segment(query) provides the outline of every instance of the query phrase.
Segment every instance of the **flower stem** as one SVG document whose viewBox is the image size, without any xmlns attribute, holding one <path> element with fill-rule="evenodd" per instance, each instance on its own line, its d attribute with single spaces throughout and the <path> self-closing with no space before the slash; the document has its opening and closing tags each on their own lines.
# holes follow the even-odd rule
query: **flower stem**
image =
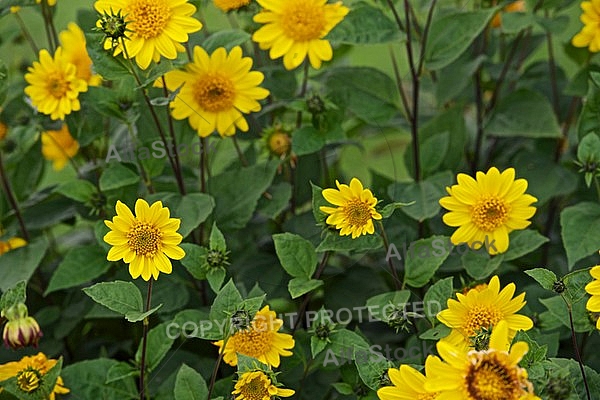
<svg viewBox="0 0 600 400">
<path fill-rule="evenodd" d="M 298 312 L 298 316 L 291 331 L 292 335 L 294 334 L 297 329 L 300 325 L 306 311 L 311 298 L 311 293 L 307 293 L 304 297 L 303 301 Z M 313 278 L 314 279 L 319 279 L 327 264 L 328 259 L 331 253 L 330 251 L 326 251 L 324 254 L 320 264 Z"/>
<path fill-rule="evenodd" d="M 572 342 L 577 361 L 578 362 L 585 388 L 587 399 L 591 400 L 591 397 L 585 372 L 584 367 L 578 347 L 577 342 L 574 326 L 572 312 L 572 305 L 561 293 L 561 297 L 565 302 L 567 306 L 568 310 L 570 325 Z"/>
<path fill-rule="evenodd" d="M 229 331 L 223 341 L 223 345 L 220 350 L 219 353 L 218 357 L 217 362 L 216 362 L 211 375 L 211 378 L 208 389 L 208 394 L 207 399 L 211 400 L 211 397 L 214 387 L 216 380 L 216 378 L 219 368 L 224 356 L 225 348 L 230 337 L 229 333 Z"/>
<path fill-rule="evenodd" d="M 399 278 L 397 271 L 392 261 L 391 257 L 388 258 L 386 257 L 389 268 L 393 278 L 396 290 L 399 290 L 404 287 L 404 285 Z M 381 230 L 381 236 L 384 242 L 384 246 L 386 251 L 386 255 L 389 253 L 389 243 L 387 235 L 382 222 L 378 220 L 378 224 Z"/>
<path fill-rule="evenodd" d="M 37 57 L 39 53 L 39 49 L 30 33 L 22 19 L 18 13 L 13 14 L 24 36 L 28 42 L 36 57 Z"/>
<path fill-rule="evenodd" d="M 148 316 L 144 318 L 143 323 L 142 351 L 140 365 L 140 375 L 139 386 L 140 400 L 144 400 L 145 396 L 145 376 L 147 343 L 147 339 L 149 327 L 149 318 Z M 147 299 L 146 303 L 145 312 L 146 312 L 150 309 L 153 283 L 153 278 L 151 277 L 148 283 Z"/>
<path fill-rule="evenodd" d="M 59 44 L 58 37 L 54 24 L 50 7 L 47 2 L 47 0 L 42 0 L 41 5 L 42 15 L 44 20 L 44 24 L 48 41 L 50 52 L 54 53 Z"/>
<path fill-rule="evenodd" d="M 30 237 L 26 227 L 18 204 L 15 198 L 8 180 L 6 174 L 2 158 L 2 154 L 0 151 L 0 179 L 5 193 L 8 201 L 13 209 L 21 230 L 24 239 L 28 242 L 30 241 Z"/>
</svg>

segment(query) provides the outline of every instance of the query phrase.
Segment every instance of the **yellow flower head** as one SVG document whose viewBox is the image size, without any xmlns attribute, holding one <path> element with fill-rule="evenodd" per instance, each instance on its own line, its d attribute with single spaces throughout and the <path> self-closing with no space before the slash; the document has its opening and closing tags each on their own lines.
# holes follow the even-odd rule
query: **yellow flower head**
<svg viewBox="0 0 600 400">
<path fill-rule="evenodd" d="M 232 393 L 234 396 L 235 400 L 269 400 L 275 397 L 291 397 L 295 392 L 294 390 L 281 388 L 274 385 L 269 377 L 263 371 L 250 371 L 242 374 L 240 378 L 237 382 Z"/>
<path fill-rule="evenodd" d="M 113 246 L 109 251 L 107 257 L 108 261 L 117 261 L 121 259 L 129 265 L 129 272 L 134 280 L 140 276 L 147 281 L 152 277 L 157 280 L 160 272 L 168 274 L 172 273 L 172 265 L 170 259 L 181 260 L 186 254 L 179 245 L 183 238 L 177 231 L 180 225 L 180 220 L 176 218 L 170 218 L 170 212 L 168 208 L 162 206 L 162 202 L 158 201 L 149 206 L 145 200 L 137 199 L 135 206 L 135 217 L 124 203 L 117 201 L 116 208 L 117 215 L 110 221 L 103 221 L 112 230 L 104 236 L 104 241 Z"/>
<path fill-rule="evenodd" d="M 42 154 L 46 160 L 52 161 L 54 170 L 62 170 L 65 166 L 70 158 L 74 157 L 78 152 L 79 148 L 79 144 L 70 134 L 67 124 L 63 124 L 60 130 L 52 130 L 43 132 L 41 136 L 42 148 Z"/>
<path fill-rule="evenodd" d="M 338 207 L 321 206 L 320 210 L 329 215 L 326 220 L 327 224 L 331 225 L 340 230 L 340 235 L 352 235 L 353 239 L 362 235 L 374 233 L 374 227 L 373 220 L 379 220 L 383 217 L 377 212 L 375 208 L 377 200 L 369 189 L 364 189 L 362 183 L 357 178 L 353 178 L 349 186 L 345 184 L 340 184 L 336 179 L 336 185 L 339 189 L 324 189 L 322 192 L 323 197 L 330 203 Z"/>
<path fill-rule="evenodd" d="M 573 37 L 571 42 L 574 47 L 588 47 L 590 52 L 596 52 L 600 51 L 600 0 L 593 0 L 589 1 L 582 1 L 580 6 L 584 13 L 579 17 L 584 26 L 580 32 Z"/>
<path fill-rule="evenodd" d="M 75 65 L 69 62 L 62 52 L 62 48 L 58 47 L 53 58 L 45 48 L 39 52 L 39 61 L 33 62 L 33 66 L 28 68 L 29 73 L 25 74 L 25 80 L 30 84 L 23 90 L 31 99 L 32 103 L 41 113 L 49 115 L 53 120 L 62 119 L 73 111 L 78 111 L 80 108 L 80 103 L 78 99 L 79 93 L 87 91 L 87 82 L 77 76 L 77 69 Z"/>
<path fill-rule="evenodd" d="M 10 238 L 6 241 L 0 240 L 0 256 L 14 249 L 27 245 L 27 243 L 24 239 L 16 237 L 12 237 L 14 238 Z M 3 233 L 2 229 L 0 230 L 0 237 Z"/>
<path fill-rule="evenodd" d="M 491 26 L 495 28 L 502 26 L 502 20 L 501 13 L 524 12 L 526 9 L 526 5 L 524 0 L 517 0 L 507 5 L 499 12 L 495 15 L 490 23 Z"/>
<path fill-rule="evenodd" d="M 22 390 L 29 393 L 35 391 L 40 385 L 43 378 L 56 364 L 58 360 L 52 359 L 48 359 L 45 354 L 41 352 L 34 356 L 24 356 L 21 360 L 0 365 L 0 390 L 1 392 L 2 381 L 15 377 L 17 378 L 17 386 Z M 66 394 L 71 391 L 64 386 L 62 378 L 58 377 L 54 388 L 48 400 L 55 400 L 57 394 Z"/>
<path fill-rule="evenodd" d="M 446 188 L 449 195 L 439 200 L 440 205 L 450 211 L 443 216 L 443 220 L 447 225 L 458 228 L 451 237 L 451 242 L 456 245 L 466 243 L 472 248 L 479 249 L 475 246 L 478 242 L 482 247 L 485 243 L 487 251 L 491 254 L 504 253 L 509 247 L 509 232 L 526 228 L 531 222 L 527 220 L 534 215 L 536 209 L 530 205 L 538 200 L 534 197 L 525 193 L 528 184 L 525 179 L 515 179 L 515 170 L 511 167 L 500 173 L 497 168 L 493 167 L 486 173 L 478 171 L 475 179 L 465 174 L 458 174 L 457 178 L 458 184 Z"/>
<path fill-rule="evenodd" d="M 213 0 L 215 6 L 225 12 L 227 12 L 241 8 L 246 6 L 250 4 L 251 0 Z"/>
<path fill-rule="evenodd" d="M 511 349 L 508 337 L 509 330 L 507 322 L 503 321 L 497 325 L 491 336 L 488 350 L 465 352 L 444 341 L 438 342 L 437 349 L 444 362 L 435 356 L 428 356 L 425 366 L 428 379 L 425 383 L 425 390 L 441 392 L 435 400 L 526 400 L 542 400 L 533 393 L 533 387 L 530 381 L 526 370 L 518 366 L 519 362 L 529 349 L 526 342 L 516 342 Z"/>
<path fill-rule="evenodd" d="M 46 0 L 46 1 L 49 6 L 53 6 L 56 5 L 57 0 Z M 42 0 L 36 0 L 36 3 L 39 4 L 40 4 Z"/>
<path fill-rule="evenodd" d="M 407 365 L 401 365 L 399 369 L 389 368 L 388 375 L 393 385 L 380 388 L 376 393 L 380 400 L 437 400 L 438 393 L 425 390 L 425 383 L 427 378 L 422 374 L 413 368 Z"/>
<path fill-rule="evenodd" d="M 586 308 L 588 311 L 597 313 L 600 312 L 600 266 L 595 266 L 589 271 L 594 280 L 586 285 L 585 289 L 587 293 L 591 295 L 586 304 Z M 596 324 L 597 329 L 600 329 L 600 317 Z"/>
<path fill-rule="evenodd" d="M 86 81 L 89 86 L 97 86 L 101 84 L 102 78 L 98 75 L 92 73 L 92 61 L 87 53 L 86 44 L 86 40 L 83 32 L 77 24 L 72 22 L 68 24 L 68 30 L 60 32 L 59 37 L 64 56 L 67 61 L 75 65 L 77 69 L 77 77 Z"/>
<path fill-rule="evenodd" d="M 530 330 L 533 326 L 533 321 L 527 316 L 516 314 L 526 304 L 524 300 L 525 292 L 512 299 L 516 286 L 512 282 L 501 290 L 498 277 L 494 275 L 485 289 L 472 288 L 466 295 L 457 292 L 457 300 L 449 299 L 447 303 L 448 308 L 438 313 L 437 318 L 444 324 L 452 329 L 451 334 L 440 340 L 455 346 L 460 346 L 467 348 L 473 348 L 473 338 L 485 331 L 490 329 L 494 331 L 497 325 L 502 321 L 506 322 L 508 329 L 509 341 L 513 338 L 518 330 Z"/>
<path fill-rule="evenodd" d="M 260 111 L 261 105 L 256 101 L 268 97 L 269 91 L 258 86 L 264 80 L 264 75 L 257 71 L 251 71 L 252 61 L 251 57 L 242 57 L 242 47 L 236 46 L 228 54 L 224 47 L 217 48 L 209 57 L 207 52 L 197 45 L 194 49 L 194 58 L 192 63 L 187 64 L 184 71 L 179 70 L 168 72 L 165 76 L 167 88 L 172 91 L 182 88 L 170 105 L 172 114 L 175 119 L 181 120 L 187 118 L 190 124 L 198 133 L 202 137 L 207 137 L 216 130 L 221 136 L 231 136 L 235 134 L 237 128 L 245 132 L 250 128 L 243 114 Z M 162 86 L 160 79 L 155 85 Z"/>
<path fill-rule="evenodd" d="M 254 16 L 254 22 L 265 24 L 253 34 L 252 40 L 258 43 L 261 49 L 265 50 L 270 49 L 269 54 L 272 60 L 283 56 L 283 63 L 286 70 L 291 70 L 299 66 L 307 56 L 313 68 L 317 69 L 321 67 L 322 62 L 331 60 L 333 54 L 331 44 L 323 38 L 348 14 L 349 9 L 340 2 L 333 4 L 327 4 L 327 0 L 299 0 L 291 1 L 269 0 L 256 0 L 265 9 Z"/>
<path fill-rule="evenodd" d="M 127 18 L 128 40 L 124 40 L 126 47 L 125 57 L 134 58 L 138 66 L 142 69 L 147 69 L 151 61 L 159 62 L 161 56 L 169 59 L 176 59 L 178 52 L 185 52 L 185 47 L 181 44 L 188 41 L 188 34 L 201 30 L 202 24 L 192 16 L 196 11 L 196 7 L 185 0 L 97 0 L 94 6 L 97 11 L 102 14 L 120 13 Z M 116 44 L 114 56 L 123 52 L 122 42 Z M 113 48 L 112 40 L 107 39 L 104 43 L 104 47 L 107 51 Z"/>
<path fill-rule="evenodd" d="M 237 366 L 237 353 L 252 357 L 269 366 L 278 367 L 280 363 L 280 356 L 290 356 L 294 353 L 288 350 L 293 348 L 295 344 L 293 337 L 288 334 L 277 332 L 283 324 L 282 320 L 277 318 L 275 312 L 270 310 L 268 305 L 257 312 L 250 325 L 247 329 L 235 332 L 227 341 L 225 345 L 223 361 L 232 366 Z M 224 344 L 224 339 L 213 343 L 221 349 Z"/>
</svg>

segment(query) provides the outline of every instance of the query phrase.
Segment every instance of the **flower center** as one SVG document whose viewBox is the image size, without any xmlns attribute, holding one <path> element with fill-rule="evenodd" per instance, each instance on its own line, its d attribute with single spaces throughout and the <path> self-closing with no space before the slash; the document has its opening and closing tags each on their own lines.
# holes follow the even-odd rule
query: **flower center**
<svg viewBox="0 0 600 400">
<path fill-rule="evenodd" d="M 343 212 L 349 224 L 353 226 L 362 226 L 366 225 L 371 218 L 371 207 L 366 203 L 357 198 L 354 198 L 347 203 L 343 208 Z"/>
<path fill-rule="evenodd" d="M 242 398 L 245 400 L 262 400 L 265 398 L 271 399 L 271 396 L 268 391 L 268 385 L 266 385 L 264 380 L 260 375 L 250 381 L 246 382 L 239 392 L 241 392 L 238 398 Z"/>
<path fill-rule="evenodd" d="M 526 382 L 526 372 L 518 367 L 510 367 L 507 363 L 507 355 L 494 352 L 472 352 L 469 354 L 470 364 L 465 378 L 466 390 L 470 400 L 516 400 L 526 393 L 523 387 Z"/>
<path fill-rule="evenodd" d="M 135 223 L 127 234 L 129 248 L 138 255 L 149 256 L 153 256 L 158 252 L 160 248 L 162 235 L 161 231 L 152 225 L 145 222 L 138 222 Z"/>
<path fill-rule="evenodd" d="M 127 21 L 132 21 L 128 27 L 138 36 L 144 39 L 151 39 L 156 37 L 163 33 L 166 26 L 170 18 L 170 9 L 167 4 L 168 2 L 164 0 L 133 0 L 130 4 L 125 15 L 127 15 Z"/>
<path fill-rule="evenodd" d="M 47 89 L 54 98 L 60 98 L 64 97 L 67 92 L 69 85 L 67 81 L 62 74 L 55 72 L 49 75 L 47 86 Z"/>
<path fill-rule="evenodd" d="M 41 383 L 40 380 L 40 373 L 36 370 L 30 367 L 28 369 L 20 371 L 17 375 L 17 387 L 21 390 L 25 392 L 30 393 L 38 389 Z"/>
<path fill-rule="evenodd" d="M 480 229 L 487 232 L 493 231 L 504 224 L 508 217 L 508 207 L 503 200 L 495 197 L 484 197 L 473 207 L 472 214 L 472 222 Z"/>
<path fill-rule="evenodd" d="M 197 81 L 194 86 L 193 90 L 195 100 L 204 110 L 212 112 L 217 112 L 230 109 L 233 105 L 235 94 L 235 89 L 231 80 L 219 73 L 211 73 L 206 75 L 203 79 Z"/>
<path fill-rule="evenodd" d="M 495 326 L 503 317 L 502 313 L 497 308 L 488 306 L 477 305 L 469 310 L 467 317 L 467 322 L 464 328 L 468 337 L 474 336 L 483 328 L 487 328 Z"/>
<path fill-rule="evenodd" d="M 287 3 L 282 16 L 282 23 L 286 35 L 295 41 L 308 41 L 318 39 L 323 35 L 325 29 L 326 23 L 323 7 L 315 7 L 313 3 L 305 0 L 300 0 Z"/>
<path fill-rule="evenodd" d="M 271 346 L 273 332 L 269 325 L 269 321 L 261 319 L 255 320 L 252 321 L 252 327 L 246 330 L 242 330 L 235 333 L 230 340 L 233 340 L 234 347 L 237 352 L 254 358 L 258 358 L 268 352 Z"/>
</svg>

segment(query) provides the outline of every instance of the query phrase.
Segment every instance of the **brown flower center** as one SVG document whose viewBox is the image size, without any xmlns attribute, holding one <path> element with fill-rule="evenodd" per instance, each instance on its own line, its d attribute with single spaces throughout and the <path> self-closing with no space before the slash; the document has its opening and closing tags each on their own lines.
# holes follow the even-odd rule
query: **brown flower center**
<svg viewBox="0 0 600 400">
<path fill-rule="evenodd" d="M 159 229 L 152 225 L 145 222 L 141 222 L 137 221 L 131 228 L 127 235 L 129 248 L 138 255 L 149 256 L 153 256 L 160 250 L 162 233 Z"/>
<path fill-rule="evenodd" d="M 472 214 L 472 221 L 479 229 L 488 232 L 493 231 L 504 224 L 508 218 L 509 207 L 503 200 L 495 197 L 484 197 L 473 207 Z"/>
<path fill-rule="evenodd" d="M 203 79 L 198 80 L 195 84 L 193 90 L 194 96 L 196 101 L 204 110 L 212 112 L 217 112 L 230 109 L 233 105 L 235 97 L 235 88 L 232 81 L 219 73 L 211 73 L 206 75 Z"/>
<path fill-rule="evenodd" d="M 265 385 L 265 380 L 260 376 L 258 376 L 245 383 L 243 387 L 240 390 L 241 393 L 235 398 L 242 398 L 245 400 L 262 400 L 265 398 L 271 399 L 271 396 L 268 391 L 268 385 Z"/>
<path fill-rule="evenodd" d="M 171 15 L 170 9 L 166 0 L 133 0 L 130 4 L 125 15 L 127 15 L 127 21 L 132 21 L 127 27 L 138 36 L 144 39 L 149 39 L 154 38 L 163 33 Z"/>
<path fill-rule="evenodd" d="M 282 22 L 285 34 L 293 40 L 298 42 L 319 39 L 323 35 L 326 25 L 325 13 L 322 7 L 314 7 L 313 3 L 305 0 L 296 0 L 298 1 L 288 2 L 282 16 Z"/>
<path fill-rule="evenodd" d="M 470 400 L 516 400 L 526 393 L 524 387 L 529 383 L 526 379 L 526 372 L 517 366 L 511 367 L 508 363 L 506 355 L 498 352 L 473 352 L 468 355 L 470 363 L 465 379 L 465 388 Z"/>
<path fill-rule="evenodd" d="M 68 90 L 69 84 L 62 74 L 58 73 L 59 72 L 54 72 L 49 75 L 47 86 L 47 90 L 52 96 L 56 98 L 60 98 L 64 97 Z"/>
</svg>

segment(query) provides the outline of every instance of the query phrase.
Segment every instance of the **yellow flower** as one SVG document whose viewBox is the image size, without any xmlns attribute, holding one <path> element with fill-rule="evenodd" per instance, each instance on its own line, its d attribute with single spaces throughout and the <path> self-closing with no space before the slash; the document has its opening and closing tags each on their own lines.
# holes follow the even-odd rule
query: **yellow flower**
<svg viewBox="0 0 600 400">
<path fill-rule="evenodd" d="M 16 237 L 12 237 L 5 241 L 0 240 L 0 255 L 2 255 L 14 249 L 27 245 L 27 243 L 24 239 Z M 0 235 L 4 234 L 3 233 L 0 229 Z"/>
<path fill-rule="evenodd" d="M 369 189 L 363 189 L 363 185 L 357 178 L 353 178 L 349 186 L 345 184 L 340 184 L 336 179 L 336 185 L 339 189 L 324 189 L 322 192 L 323 197 L 330 203 L 338 207 L 321 206 L 320 210 L 329 215 L 326 220 L 327 224 L 335 226 L 336 229 L 340 229 L 340 235 L 352 235 L 352 239 L 367 234 L 374 234 L 374 228 L 373 220 L 379 220 L 383 217 L 377 212 L 375 208 L 377 200 Z"/>
<path fill-rule="evenodd" d="M 519 362 L 529 349 L 526 342 L 516 342 L 511 349 L 508 337 L 509 329 L 507 323 L 502 321 L 497 326 L 491 336 L 488 350 L 464 352 L 448 343 L 440 341 L 437 345 L 438 352 L 445 362 L 434 356 L 428 356 L 425 367 L 428 379 L 425 383 L 425 390 L 441 392 L 435 400 L 526 400 L 542 400 L 533 393 L 533 387 L 530 381 L 526 370 L 518 366 Z"/>
<path fill-rule="evenodd" d="M 222 136 L 230 136 L 235 134 L 237 126 L 242 132 L 248 131 L 249 127 L 243 114 L 259 111 L 262 106 L 256 101 L 268 97 L 269 91 L 258 86 L 264 80 L 264 75 L 260 72 L 251 70 L 253 60 L 249 57 L 242 57 L 242 49 L 238 46 L 234 47 L 228 55 L 224 47 L 217 48 L 209 57 L 207 52 L 197 45 L 194 49 L 194 57 L 193 62 L 186 65 L 185 71 L 175 70 L 164 75 L 168 90 L 174 91 L 181 87 L 180 92 L 170 104 L 172 115 L 175 119 L 181 120 L 187 118 L 190 124 L 198 133 L 202 137 L 206 137 L 216 130 Z M 162 86 L 160 79 L 155 85 Z"/>
<path fill-rule="evenodd" d="M 97 86 L 101 84 L 102 78 L 98 75 L 92 73 L 92 61 L 87 53 L 86 44 L 86 40 L 83 32 L 77 24 L 71 22 L 68 25 L 68 29 L 59 34 L 60 41 L 64 56 L 67 61 L 75 65 L 77 70 L 76 74 L 78 78 L 85 80 L 89 86 Z"/>
<path fill-rule="evenodd" d="M 580 6 L 584 13 L 580 17 L 581 22 L 583 22 L 584 26 L 579 33 L 578 33 L 573 37 L 571 42 L 574 47 L 588 47 L 590 52 L 596 52 L 600 51 L 600 0 L 592 0 L 590 1 L 585 1 L 581 2 Z"/>
<path fill-rule="evenodd" d="M 422 374 L 413 368 L 407 365 L 401 365 L 399 369 L 389 368 L 388 375 L 393 385 L 380 388 L 377 392 L 377 396 L 382 400 L 437 400 L 438 393 L 426 391 L 424 387 L 427 378 Z"/>
<path fill-rule="evenodd" d="M 526 9 L 526 5 L 524 0 L 517 0 L 507 5 L 499 12 L 495 15 L 490 23 L 491 26 L 495 28 L 502 26 L 502 20 L 501 13 L 524 12 Z"/>
<path fill-rule="evenodd" d="M 113 246 L 109 251 L 107 257 L 108 261 L 117 261 L 121 259 L 129 265 L 129 272 L 134 280 L 140 276 L 147 281 L 152 277 L 157 280 L 160 272 L 168 274 L 172 273 L 172 265 L 170 259 L 181 260 L 186 254 L 179 245 L 183 238 L 177 231 L 180 225 L 180 220 L 176 218 L 170 218 L 170 212 L 168 208 L 162 206 L 162 202 L 158 201 L 149 206 L 145 200 L 137 199 L 135 206 L 135 217 L 124 203 L 117 201 L 116 208 L 117 214 L 112 221 L 103 221 L 112 230 L 104 236 L 104 241 Z"/>
<path fill-rule="evenodd" d="M 52 161 L 54 170 L 62 170 L 65 166 L 70 158 L 74 157 L 78 152 L 79 148 L 79 144 L 70 134 L 67 124 L 63 124 L 60 130 L 50 130 L 42 133 L 41 137 L 42 147 L 42 154 L 46 160 Z"/>
<path fill-rule="evenodd" d="M 20 11 L 21 7 L 19 6 L 11 6 L 10 8 L 10 12 L 14 14 L 18 13 Z"/>
<path fill-rule="evenodd" d="M 237 382 L 232 393 L 234 396 L 235 400 L 269 400 L 274 397 L 291 397 L 295 392 L 294 390 L 281 388 L 274 385 L 269 377 L 263 371 L 251 371 L 243 374 Z"/>
<path fill-rule="evenodd" d="M 228 339 L 225 345 L 223 361 L 232 366 L 237 366 L 237 353 L 252 357 L 269 366 L 278 367 L 280 363 L 280 356 L 291 356 L 293 353 L 287 350 L 294 347 L 295 342 L 291 335 L 277 332 L 283 324 L 282 320 L 276 318 L 276 313 L 270 310 L 269 306 L 265 306 L 256 314 L 250 325 L 247 329 L 237 331 Z M 221 349 L 224 344 L 224 339 L 213 343 Z"/>
<path fill-rule="evenodd" d="M 536 210 L 531 204 L 538 200 L 534 197 L 524 193 L 528 184 L 525 179 L 515 179 L 515 170 L 511 167 L 500 173 L 497 168 L 491 167 L 486 174 L 478 170 L 476 180 L 465 174 L 458 174 L 457 178 L 458 184 L 445 188 L 450 196 L 444 197 L 439 201 L 440 205 L 450 211 L 443 216 L 443 222 L 452 227 L 459 227 L 451 237 L 452 243 L 456 245 L 466 243 L 472 248 L 478 250 L 477 243 L 481 248 L 485 243 L 487 251 L 491 254 L 504 253 L 509 247 L 509 233 L 514 230 L 525 229 L 530 223 L 528 219 L 533 216 Z"/>
<path fill-rule="evenodd" d="M 448 343 L 454 346 L 461 346 L 465 348 L 473 347 L 473 339 L 492 327 L 492 333 L 501 321 L 505 321 L 508 327 L 509 340 L 513 339 L 518 330 L 530 330 L 533 326 L 533 321 L 527 316 L 516 314 L 526 304 L 524 300 L 525 292 L 512 299 L 516 287 L 514 283 L 510 283 L 500 291 L 500 283 L 498 277 L 493 276 L 485 289 L 474 288 L 468 291 L 466 295 L 460 293 L 456 294 L 458 300 L 449 299 L 447 303 L 448 308 L 438 313 L 437 318 L 444 324 L 452 329 L 451 333 L 439 341 Z"/>
<path fill-rule="evenodd" d="M 52 359 L 48 359 L 45 354 L 41 352 L 34 356 L 24 356 L 21 360 L 0 365 L 0 392 L 1 390 L 1 382 L 17 376 L 17 386 L 22 390 L 26 392 L 34 392 L 40 385 L 40 381 L 56 364 L 58 360 Z M 66 394 L 71 391 L 63 385 L 64 383 L 61 377 L 58 377 L 54 388 L 48 400 L 55 400 L 57 394 Z"/>
<path fill-rule="evenodd" d="M 252 40 L 258 43 L 261 49 L 265 50 L 270 49 L 269 54 L 272 60 L 283 56 L 284 67 L 289 70 L 296 68 L 308 57 L 312 67 L 316 69 L 320 68 L 322 62 L 331 60 L 333 54 L 331 44 L 323 38 L 348 14 L 349 9 L 340 2 L 333 4 L 327 4 L 327 0 L 301 0 L 291 1 L 269 0 L 256 0 L 265 9 L 254 16 L 254 21 L 265 25 L 258 29 L 252 36 Z"/>
<path fill-rule="evenodd" d="M 196 11 L 196 7 L 185 0 L 97 0 L 94 6 L 99 13 L 116 13 L 120 12 L 127 17 L 129 31 L 126 36 L 130 39 L 125 41 L 127 57 L 134 58 L 140 69 L 147 69 L 151 61 L 158 62 L 162 56 L 168 59 L 176 59 L 178 52 L 185 52 L 185 47 L 181 44 L 188 41 L 188 34 L 198 31 L 202 28 L 202 24 L 192 16 Z M 123 52 L 122 43 L 115 43 L 114 56 Z M 112 40 L 108 39 L 104 43 L 104 47 L 107 51 L 113 48 Z"/>
<path fill-rule="evenodd" d="M 587 293 L 591 295 L 586 304 L 586 308 L 588 311 L 597 313 L 600 312 L 600 266 L 595 266 L 589 271 L 594 280 L 586 285 L 585 289 Z M 600 317 L 596 323 L 597 329 L 600 329 Z"/>
<path fill-rule="evenodd" d="M 57 0 L 46 0 L 46 1 L 49 6 L 53 6 L 56 5 Z M 41 3 L 41 0 L 36 0 L 36 3 L 39 4 Z"/>
<path fill-rule="evenodd" d="M 63 56 L 60 46 L 56 51 L 53 59 L 45 48 L 39 52 L 39 62 L 34 62 L 32 67 L 27 68 L 29 72 L 25 75 L 25 80 L 30 84 L 24 90 L 26 94 L 30 97 L 33 104 L 41 113 L 49 115 L 53 120 L 62 119 L 73 111 L 78 111 L 80 108 L 80 103 L 78 99 L 79 93 L 87 91 L 87 83 L 77 76 L 77 69 L 75 65 L 71 63 Z"/>
<path fill-rule="evenodd" d="M 251 0 L 213 0 L 215 6 L 225 12 L 231 11 L 232 10 L 236 10 L 250 4 Z"/>
</svg>

